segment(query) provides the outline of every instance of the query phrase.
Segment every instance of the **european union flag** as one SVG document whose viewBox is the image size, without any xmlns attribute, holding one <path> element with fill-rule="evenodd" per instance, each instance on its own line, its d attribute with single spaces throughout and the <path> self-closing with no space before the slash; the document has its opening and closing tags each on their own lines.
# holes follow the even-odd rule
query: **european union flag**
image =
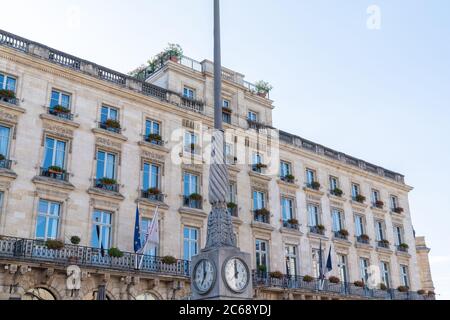
<svg viewBox="0 0 450 320">
<path fill-rule="evenodd" d="M 136 219 L 135 223 L 134 240 L 134 250 L 136 254 L 141 248 L 140 226 L 139 210 L 138 206 L 136 209 Z"/>
</svg>

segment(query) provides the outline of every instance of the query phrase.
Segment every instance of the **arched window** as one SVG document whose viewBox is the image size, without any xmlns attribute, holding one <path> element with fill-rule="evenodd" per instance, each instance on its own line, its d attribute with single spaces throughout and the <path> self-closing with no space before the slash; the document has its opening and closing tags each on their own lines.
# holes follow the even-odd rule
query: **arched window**
<svg viewBox="0 0 450 320">
<path fill-rule="evenodd" d="M 27 291 L 23 298 L 23 300 L 56 300 L 55 296 L 48 290 L 44 288 L 34 288 Z"/>
</svg>

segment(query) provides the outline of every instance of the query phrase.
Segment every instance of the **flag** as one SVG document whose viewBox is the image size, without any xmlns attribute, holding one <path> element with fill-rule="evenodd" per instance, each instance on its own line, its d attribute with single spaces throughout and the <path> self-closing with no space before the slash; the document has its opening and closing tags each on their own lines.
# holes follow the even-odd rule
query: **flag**
<svg viewBox="0 0 450 320">
<path fill-rule="evenodd" d="M 139 252 L 141 249 L 142 245 L 141 245 L 140 226 L 139 208 L 137 205 L 136 212 L 135 224 L 134 237 L 134 249 L 135 253 Z"/>
<path fill-rule="evenodd" d="M 147 232 L 144 245 L 139 251 L 138 253 L 142 255 L 137 269 L 141 269 L 144 261 L 145 253 L 147 252 L 150 245 L 154 245 L 156 248 L 159 244 L 159 213 L 158 211 L 159 207 L 156 207 L 154 216 L 153 217 L 152 222 L 148 225 Z"/>
<path fill-rule="evenodd" d="M 320 238 L 319 255 L 319 279 L 322 280 L 324 279 L 323 264 L 323 260 L 322 245 L 321 240 Z"/>
<path fill-rule="evenodd" d="M 333 270 L 332 259 L 331 250 L 331 246 L 330 244 L 330 248 L 328 257 L 326 265 L 326 268 L 328 273 L 332 271 Z"/>
<path fill-rule="evenodd" d="M 103 258 L 105 255 L 105 251 L 104 249 L 102 240 L 100 234 L 100 227 L 97 223 L 96 228 L 96 230 L 99 243 L 100 243 L 101 255 Z M 98 219 L 97 220 L 98 222 Z"/>
</svg>

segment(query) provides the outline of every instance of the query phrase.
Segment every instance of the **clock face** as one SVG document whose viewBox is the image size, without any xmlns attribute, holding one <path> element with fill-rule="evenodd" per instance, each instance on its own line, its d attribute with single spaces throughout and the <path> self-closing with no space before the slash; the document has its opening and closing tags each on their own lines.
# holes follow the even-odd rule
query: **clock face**
<svg viewBox="0 0 450 320">
<path fill-rule="evenodd" d="M 249 272 L 247 267 L 245 263 L 241 259 L 237 258 L 232 258 L 227 261 L 224 267 L 224 274 L 225 280 L 229 288 L 233 291 L 238 293 L 244 291 L 248 285 L 249 281 Z"/>
<path fill-rule="evenodd" d="M 212 287 L 214 283 L 216 275 L 216 271 L 214 266 L 212 262 L 208 260 L 204 259 L 204 260 L 199 261 L 195 267 L 194 272 L 194 283 L 196 288 L 198 292 L 202 294 L 206 294 Z"/>
</svg>

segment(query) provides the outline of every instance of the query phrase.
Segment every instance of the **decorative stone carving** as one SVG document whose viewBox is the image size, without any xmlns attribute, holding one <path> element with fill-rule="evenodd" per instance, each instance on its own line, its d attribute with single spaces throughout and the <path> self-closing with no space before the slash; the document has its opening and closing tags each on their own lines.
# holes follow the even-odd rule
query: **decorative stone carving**
<svg viewBox="0 0 450 320">
<path fill-rule="evenodd" d="M 18 122 L 18 116 L 4 111 L 2 110 L 0 110 L 0 120 L 4 120 L 3 121 L 15 124 Z"/>
<path fill-rule="evenodd" d="M 159 161 L 160 162 L 164 162 L 165 158 L 165 155 L 164 155 L 154 152 L 142 150 L 141 155 L 144 158 L 151 160 Z"/>
<path fill-rule="evenodd" d="M 90 203 L 90 205 L 94 207 L 107 208 L 112 209 L 117 211 L 120 207 L 119 203 L 109 201 L 93 198 L 91 198 Z"/>
<path fill-rule="evenodd" d="M 104 147 L 113 149 L 120 152 L 122 147 L 123 146 L 119 143 L 106 138 L 101 137 L 97 137 L 96 140 L 96 144 Z"/>
<path fill-rule="evenodd" d="M 67 128 L 52 124 L 44 122 L 44 124 L 43 126 L 45 131 L 63 138 L 73 138 L 73 130 Z"/>
</svg>

